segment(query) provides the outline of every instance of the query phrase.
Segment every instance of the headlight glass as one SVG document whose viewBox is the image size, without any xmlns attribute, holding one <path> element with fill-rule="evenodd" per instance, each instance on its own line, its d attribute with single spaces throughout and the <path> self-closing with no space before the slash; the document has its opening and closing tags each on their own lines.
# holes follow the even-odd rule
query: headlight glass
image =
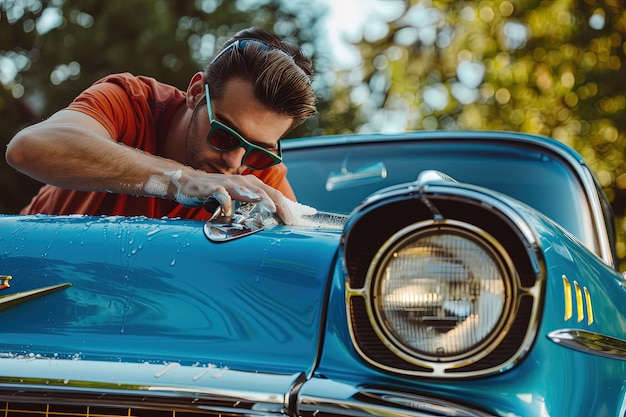
<svg viewBox="0 0 626 417">
<path fill-rule="evenodd" d="M 434 227 L 416 232 L 408 233 L 394 242 L 383 255 L 376 269 L 373 291 L 374 308 L 383 332 L 394 344 L 411 354 L 434 360 L 452 360 L 473 353 L 482 348 L 493 338 L 502 324 L 505 311 L 509 302 L 509 281 L 506 268 L 489 242 L 474 231 L 470 231 L 459 228 Z"/>
</svg>

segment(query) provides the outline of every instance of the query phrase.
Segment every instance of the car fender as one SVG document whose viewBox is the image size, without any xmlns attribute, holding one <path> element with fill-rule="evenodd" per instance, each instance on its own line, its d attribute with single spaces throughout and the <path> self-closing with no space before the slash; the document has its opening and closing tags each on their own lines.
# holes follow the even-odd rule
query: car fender
<svg viewBox="0 0 626 417">
<path fill-rule="evenodd" d="M 314 366 L 320 335 L 329 272 L 336 256 L 340 234 L 278 226 L 246 238 L 224 243 L 213 243 L 203 235 L 203 222 L 165 219 L 74 216 L 37 216 L 0 216 L 0 255 L 3 274 L 12 276 L 10 287 L 0 291 L 3 337 L 0 347 L 2 357 L 39 357 L 130 362 L 201 364 L 250 371 L 295 373 L 308 371 Z M 51 286 L 72 284 L 36 298 L 26 297 L 8 303 L 10 297 Z"/>
</svg>

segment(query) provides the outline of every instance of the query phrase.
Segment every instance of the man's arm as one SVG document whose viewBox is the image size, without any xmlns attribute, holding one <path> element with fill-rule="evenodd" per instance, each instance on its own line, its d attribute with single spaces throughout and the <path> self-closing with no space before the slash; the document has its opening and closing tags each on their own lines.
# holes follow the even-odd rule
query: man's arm
<svg viewBox="0 0 626 417">
<path fill-rule="evenodd" d="M 212 196 L 220 202 L 225 212 L 232 211 L 232 199 L 248 202 L 259 202 L 278 214 L 288 224 L 295 222 L 283 195 L 254 176 L 227 175 L 210 173 L 194 169 L 174 161 L 150 154 L 117 142 L 113 139 L 103 125 L 88 115 L 73 110 L 61 110 L 48 119 L 21 131 L 11 140 L 6 149 L 6 160 L 14 168 L 42 182 L 69 189 L 88 191 L 103 191 L 144 196 L 154 196 L 176 200 L 186 205 L 201 205 L 203 201 Z"/>
</svg>

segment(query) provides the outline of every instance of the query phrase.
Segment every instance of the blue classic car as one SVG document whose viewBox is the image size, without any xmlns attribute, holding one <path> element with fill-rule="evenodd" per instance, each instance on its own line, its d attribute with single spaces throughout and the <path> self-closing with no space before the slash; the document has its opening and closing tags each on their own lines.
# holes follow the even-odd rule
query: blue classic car
<svg viewBox="0 0 626 417">
<path fill-rule="evenodd" d="M 209 222 L 138 217 L 38 216 L 2 215 L 0 223 L 0 416 L 12 416 L 403 416 L 605 416 L 626 416 L 626 282 L 618 271 L 612 213 L 600 187 L 581 157 L 563 144 L 547 138 L 506 132 L 414 132 L 394 135 L 353 135 L 285 140 L 284 153 L 290 180 L 301 203 L 318 211 L 302 215 L 301 225 L 285 226 L 245 205 L 228 221 L 217 213 Z"/>
</svg>

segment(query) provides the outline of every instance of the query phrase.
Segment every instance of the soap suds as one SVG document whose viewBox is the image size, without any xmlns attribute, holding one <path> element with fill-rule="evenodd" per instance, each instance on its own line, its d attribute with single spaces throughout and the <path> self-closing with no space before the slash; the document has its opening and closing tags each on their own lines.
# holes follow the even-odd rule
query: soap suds
<svg viewBox="0 0 626 417">
<path fill-rule="evenodd" d="M 284 199 L 287 210 L 293 215 L 293 219 L 289 219 L 292 225 L 310 225 L 316 223 L 313 221 L 312 223 L 311 219 L 306 218 L 305 216 L 312 216 L 318 213 L 316 208 L 301 203 L 295 202 L 287 198 Z"/>
</svg>

